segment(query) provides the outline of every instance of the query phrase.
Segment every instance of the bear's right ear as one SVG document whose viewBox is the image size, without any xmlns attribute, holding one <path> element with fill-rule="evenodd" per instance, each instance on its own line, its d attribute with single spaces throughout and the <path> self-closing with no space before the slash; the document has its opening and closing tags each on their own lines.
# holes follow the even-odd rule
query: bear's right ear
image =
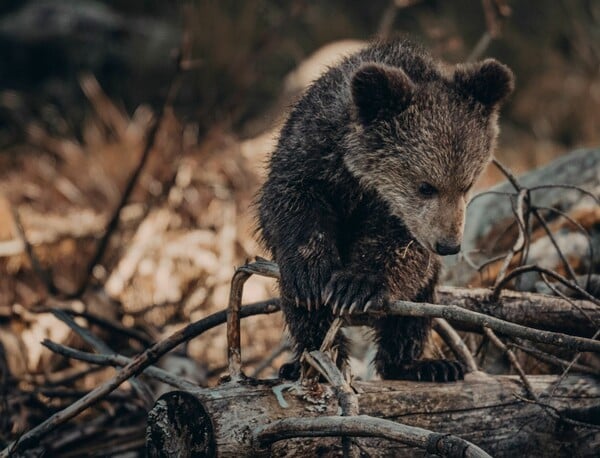
<svg viewBox="0 0 600 458">
<path fill-rule="evenodd" d="M 457 65 L 454 75 L 454 82 L 459 88 L 469 94 L 475 99 L 484 105 L 492 108 L 498 105 L 507 98 L 514 89 L 514 74 L 508 67 L 494 59 L 487 59 L 483 61 L 466 64 L 461 64 Z"/>
<path fill-rule="evenodd" d="M 351 86 L 353 100 L 357 110 L 359 121 L 366 125 L 378 118 L 382 118 L 386 116 L 399 113 L 409 106 L 415 88 L 414 84 L 404 71 L 398 68 L 375 64 L 366 64 L 359 68 L 352 77 Z"/>
</svg>

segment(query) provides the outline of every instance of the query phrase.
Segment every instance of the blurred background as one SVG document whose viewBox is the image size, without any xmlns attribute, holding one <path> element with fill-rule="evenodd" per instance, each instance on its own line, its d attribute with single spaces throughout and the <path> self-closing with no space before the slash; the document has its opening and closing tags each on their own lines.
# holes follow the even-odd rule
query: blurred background
<svg viewBox="0 0 600 458">
<path fill-rule="evenodd" d="M 376 35 L 408 35 L 426 45 L 432 53 L 452 63 L 468 59 L 486 30 L 495 35 L 477 57 L 493 56 L 508 64 L 517 73 L 517 91 L 503 114 L 503 146 L 519 145 L 521 159 L 530 165 L 564 149 L 597 142 L 599 93 L 598 66 L 600 55 L 600 5 L 594 0 L 551 0 L 544 2 L 485 2 L 496 17 L 490 20 L 480 0 L 437 1 L 433 0 L 375 0 L 368 2 L 327 1 L 317 2 L 297 0 L 282 2 L 265 0 L 233 1 L 163 2 L 156 0 L 102 1 L 86 0 L 4 0 L 0 6 L 0 87 L 2 91 L 1 131 L 0 144 L 3 150 L 26 140 L 23 127 L 33 120 L 44 124 L 53 135 L 81 137 L 81 128 L 89 105 L 79 83 L 82 74 L 92 74 L 112 101 L 131 115 L 143 103 L 155 108 L 163 101 L 172 73 L 173 51 L 179 46 L 183 31 L 188 30 L 193 66 L 187 71 L 175 104 L 180 121 L 197 123 L 201 135 L 217 126 L 244 138 L 270 126 L 268 122 L 260 123 L 285 90 L 285 76 L 321 46 L 340 40 L 366 40 Z M 342 46 L 330 54 L 343 54 Z"/>
<path fill-rule="evenodd" d="M 598 146 L 600 139 L 600 2 L 593 0 L 552 0 L 532 2 L 500 0 L 461 0 L 279 1 L 271 0 L 166 2 L 157 0 L 1 0 L 0 5 L 0 334 L 2 390 L 21 394 L 11 405 L 0 403 L 0 445 L 74 399 L 50 391 L 51 381 L 79 372 L 73 386 L 84 393 L 112 373 L 109 369 L 84 373 L 87 367 L 52 354 L 38 343 L 45 338 L 86 349 L 85 345 L 47 310 L 51 306 L 78 311 L 138 331 L 137 338 L 98 326 L 93 331 L 124 354 L 133 354 L 189 322 L 226 307 L 233 267 L 259 255 L 268 256 L 256 242 L 252 201 L 264 175 L 264 165 L 289 106 L 319 73 L 375 36 L 410 36 L 449 64 L 493 56 L 512 67 L 516 75 L 516 91 L 502 111 L 498 157 L 516 173 L 532 169 L 577 148 Z M 192 341 L 177 354 L 192 357 L 177 369 L 203 384 L 213 383 L 225 365 L 225 332 L 217 328 Z M 242 343 L 247 367 L 255 367 L 280 343 L 283 326 L 280 316 L 250 318 L 243 323 Z M 260 301 L 277 294 L 273 281 L 254 277 L 245 288 L 244 302 Z M 490 167 L 478 185 L 479 190 L 496 183 L 502 176 Z M 145 411 L 129 407 L 121 421 L 143 421 Z M 271 375 L 287 355 L 281 355 L 258 375 Z M 51 445 L 56 453 L 75 446 L 66 438 Z M 116 416 L 99 405 L 92 415 Z M 98 247 L 109 228 L 105 246 Z"/>
</svg>

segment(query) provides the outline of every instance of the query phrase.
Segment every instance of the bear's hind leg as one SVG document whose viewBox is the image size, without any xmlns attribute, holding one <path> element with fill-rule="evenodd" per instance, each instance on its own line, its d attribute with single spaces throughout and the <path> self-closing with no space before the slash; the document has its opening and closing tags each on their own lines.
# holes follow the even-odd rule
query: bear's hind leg
<svg viewBox="0 0 600 458">
<path fill-rule="evenodd" d="M 430 320 L 425 318 L 413 318 L 389 316 L 378 320 L 374 325 L 378 346 L 378 350 L 374 361 L 377 370 L 384 379 L 391 379 L 440 382 L 448 382 L 462 379 L 464 374 L 464 368 L 459 362 L 446 360 L 420 360 L 430 327 Z"/>
</svg>

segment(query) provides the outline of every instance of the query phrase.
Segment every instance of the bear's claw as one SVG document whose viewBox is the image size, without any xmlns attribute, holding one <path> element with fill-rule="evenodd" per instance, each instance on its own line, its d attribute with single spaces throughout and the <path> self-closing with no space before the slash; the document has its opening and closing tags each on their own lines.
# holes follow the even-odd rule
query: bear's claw
<svg viewBox="0 0 600 458">
<path fill-rule="evenodd" d="M 281 279 L 281 290 L 283 294 L 296 304 L 297 307 L 305 306 L 309 312 L 317 309 L 321 306 L 323 293 L 327 284 L 331 277 L 332 273 L 338 265 L 334 262 L 331 262 L 326 259 L 320 259 L 319 262 L 288 260 L 280 263 Z"/>
<path fill-rule="evenodd" d="M 382 281 L 373 275 L 357 274 L 346 271 L 338 271 L 333 274 L 326 288 L 323 297 L 323 303 L 332 307 L 332 313 L 341 315 L 345 314 L 362 313 L 374 305 L 383 305 L 385 292 Z"/>
</svg>

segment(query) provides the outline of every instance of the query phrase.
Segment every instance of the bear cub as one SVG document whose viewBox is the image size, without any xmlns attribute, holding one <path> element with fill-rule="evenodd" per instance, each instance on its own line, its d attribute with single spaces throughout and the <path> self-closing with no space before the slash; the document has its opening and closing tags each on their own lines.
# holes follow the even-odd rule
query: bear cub
<svg viewBox="0 0 600 458">
<path fill-rule="evenodd" d="M 318 349 L 335 316 L 364 311 L 395 300 L 433 302 L 440 269 L 440 256 L 455 254 L 460 250 L 468 192 L 491 158 L 498 132 L 498 108 L 513 89 L 513 75 L 509 68 L 493 59 L 446 68 L 417 46 L 404 40 L 373 44 L 330 69 L 311 85 L 289 115 L 269 164 L 269 175 L 259 195 L 259 224 L 263 240 L 280 268 L 281 305 L 295 349 L 295 359 L 281 368 L 281 377 L 298 378 L 301 352 Z M 390 316 L 372 320 L 378 350 L 373 363 L 382 378 L 414 380 L 451 381 L 463 378 L 463 367 L 456 361 L 420 359 L 430 328 L 430 319 Z M 347 359 L 347 343 L 341 334 L 337 334 L 338 365 Z"/>
</svg>

